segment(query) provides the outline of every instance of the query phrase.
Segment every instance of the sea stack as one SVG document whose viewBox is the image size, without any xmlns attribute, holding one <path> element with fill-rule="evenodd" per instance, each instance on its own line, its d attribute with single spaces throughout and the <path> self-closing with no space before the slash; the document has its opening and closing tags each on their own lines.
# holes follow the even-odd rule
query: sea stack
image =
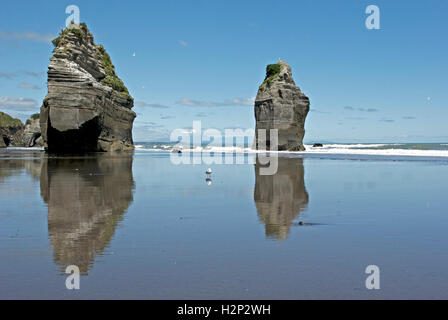
<svg viewBox="0 0 448 320">
<path fill-rule="evenodd" d="M 291 67 L 285 62 L 281 60 L 277 64 L 267 65 L 266 78 L 259 88 L 255 103 L 256 133 L 254 145 L 256 149 L 270 149 L 272 144 L 270 138 L 270 129 L 278 129 L 278 151 L 304 151 L 303 140 L 305 133 L 305 121 L 310 108 L 310 103 L 308 97 L 302 93 L 300 89 L 293 80 Z M 266 142 L 262 135 L 259 137 L 259 129 L 266 129 Z"/>
<path fill-rule="evenodd" d="M 84 23 L 79 25 L 73 24 L 60 32 L 60 36 L 52 41 L 55 47 L 48 71 L 48 94 L 45 98 L 40 113 L 40 123 L 45 149 L 50 152 L 83 152 L 98 151 L 102 152 L 132 150 L 133 146 L 132 132 L 133 124 L 136 115 L 132 110 L 134 102 L 123 82 L 117 76 L 109 55 L 103 46 L 94 44 L 94 38 L 89 31 Z"/>
</svg>

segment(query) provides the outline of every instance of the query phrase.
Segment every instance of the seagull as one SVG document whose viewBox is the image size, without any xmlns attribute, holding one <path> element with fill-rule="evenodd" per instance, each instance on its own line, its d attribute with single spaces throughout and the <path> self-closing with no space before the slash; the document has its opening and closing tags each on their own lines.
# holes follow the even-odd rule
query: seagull
<svg viewBox="0 0 448 320">
<path fill-rule="evenodd" d="M 210 169 L 209 167 L 206 171 L 207 176 L 208 175 L 211 175 L 212 173 L 211 167 Z"/>
<path fill-rule="evenodd" d="M 212 180 L 209 178 L 207 178 L 206 181 L 207 185 L 211 185 L 212 184 Z"/>
</svg>

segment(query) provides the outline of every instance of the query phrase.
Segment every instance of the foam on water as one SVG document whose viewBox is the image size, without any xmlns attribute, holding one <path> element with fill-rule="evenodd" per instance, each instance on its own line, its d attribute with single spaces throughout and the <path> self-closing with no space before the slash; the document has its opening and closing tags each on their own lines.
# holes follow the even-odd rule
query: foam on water
<svg viewBox="0 0 448 320">
<path fill-rule="evenodd" d="M 329 144 L 322 147 L 314 147 L 311 145 L 305 145 L 306 151 L 301 152 L 281 151 L 271 152 L 280 154 L 317 155 L 356 155 L 379 156 L 392 156 L 415 157 L 439 157 L 448 158 L 448 148 L 441 146 L 448 146 L 448 144 L 370 144 Z M 250 154 L 265 153 L 265 151 L 259 150 L 254 150 L 250 147 L 240 147 L 236 146 L 232 147 L 212 146 L 184 147 L 178 147 L 173 143 L 168 144 L 155 143 L 151 144 L 142 144 L 135 146 L 138 151 L 160 151 L 171 152 L 175 147 L 180 149 L 185 153 L 235 153 L 239 154 L 244 153 Z"/>
</svg>

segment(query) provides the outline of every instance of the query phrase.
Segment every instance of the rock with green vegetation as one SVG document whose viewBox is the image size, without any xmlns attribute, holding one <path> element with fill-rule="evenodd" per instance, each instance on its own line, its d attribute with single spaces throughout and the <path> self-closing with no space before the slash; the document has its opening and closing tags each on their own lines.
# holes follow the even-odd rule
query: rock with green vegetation
<svg viewBox="0 0 448 320">
<path fill-rule="evenodd" d="M 5 113 L 0 112 L 0 147 L 4 148 L 10 146 L 18 147 L 23 146 L 22 139 L 22 135 L 24 126 L 20 119 L 16 119 Z"/>
<path fill-rule="evenodd" d="M 12 128 L 23 127 L 23 122 L 22 124 L 21 120 L 14 118 L 7 114 L 2 112 L 0 112 L 0 127 L 3 128 Z"/>
<path fill-rule="evenodd" d="M 279 151 L 304 151 L 303 140 L 305 133 L 305 121 L 310 109 L 310 103 L 308 97 L 303 94 L 300 89 L 293 80 L 291 67 L 285 62 L 280 60 L 277 64 L 267 65 L 266 78 L 260 86 L 255 103 L 256 134 L 254 146 L 257 149 L 275 149 L 276 143 Z M 278 129 L 278 141 L 271 141 L 271 129 Z M 266 130 L 264 135 L 259 135 L 259 129 Z"/>
<path fill-rule="evenodd" d="M 26 122 L 23 134 L 23 142 L 25 147 L 43 147 L 44 145 L 43 139 L 41 135 L 40 121 L 40 117 L 39 114 L 33 114 Z"/>
<path fill-rule="evenodd" d="M 93 36 L 84 23 L 78 25 L 74 24 L 61 31 L 60 35 L 53 42 L 55 47 L 48 71 L 48 93 L 41 108 L 40 119 L 43 140 L 46 150 L 53 152 L 121 151 L 133 149 L 132 128 L 136 114 L 132 110 L 134 102 L 127 88 L 117 75 L 109 55 L 103 46 L 95 44 Z"/>
</svg>

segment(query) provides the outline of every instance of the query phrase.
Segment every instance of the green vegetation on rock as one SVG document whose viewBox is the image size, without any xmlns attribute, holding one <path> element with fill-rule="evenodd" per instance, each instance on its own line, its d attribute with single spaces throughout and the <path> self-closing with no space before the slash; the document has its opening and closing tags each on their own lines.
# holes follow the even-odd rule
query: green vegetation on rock
<svg viewBox="0 0 448 320">
<path fill-rule="evenodd" d="M 31 115 L 30 120 L 29 118 L 26 122 L 26 125 L 31 124 L 31 120 L 36 120 L 40 119 L 40 114 L 38 113 Z"/>
<path fill-rule="evenodd" d="M 53 43 L 54 47 L 57 47 L 59 45 L 61 38 L 61 36 L 58 36 L 58 37 L 52 40 L 52 45 Z"/>
<path fill-rule="evenodd" d="M 103 84 L 110 87 L 119 93 L 124 98 L 133 100 L 128 91 L 128 90 L 121 79 L 119 79 L 115 72 L 115 67 L 112 63 L 110 56 L 102 45 L 98 45 L 96 48 L 99 58 L 106 74 L 105 78 L 101 80 Z M 86 24 L 84 23 L 80 23 L 79 27 L 68 27 L 61 31 L 58 37 L 52 41 L 54 46 L 57 47 L 64 44 L 66 35 L 73 34 L 77 37 L 82 41 L 89 36 L 93 38 L 90 33 Z M 68 52 L 68 48 L 62 48 L 66 54 Z"/>
<path fill-rule="evenodd" d="M 112 88 L 116 91 L 120 93 L 124 98 L 132 99 L 126 87 L 121 79 L 119 79 L 115 72 L 115 67 L 112 63 L 110 56 L 102 45 L 98 45 L 97 48 L 98 56 L 99 54 L 104 69 L 106 73 L 106 77 L 101 80 L 102 83 Z"/>
<path fill-rule="evenodd" d="M 70 32 L 74 34 L 79 38 L 82 38 L 84 34 L 80 29 L 78 29 L 72 28 L 74 29 L 70 29 Z"/>
<path fill-rule="evenodd" d="M 279 64 L 270 64 L 272 65 L 268 65 L 266 69 L 266 78 L 273 78 L 277 77 L 280 73 L 281 69 L 281 65 Z"/>
<path fill-rule="evenodd" d="M 274 79 L 278 77 L 281 71 L 281 65 L 279 64 L 271 64 L 267 66 L 266 71 L 266 77 L 263 83 L 259 88 L 262 92 L 265 88 L 265 84 L 266 85 L 269 87 L 271 86 Z"/>
<path fill-rule="evenodd" d="M 127 89 L 122 81 L 122 80 L 117 77 L 114 77 L 110 75 L 107 75 L 102 81 L 102 83 L 111 87 L 115 90 L 121 93 L 125 93 L 129 94 L 127 90 Z"/>
<path fill-rule="evenodd" d="M 76 35 L 81 41 L 85 35 L 91 34 L 90 33 L 85 23 L 80 23 L 79 28 L 73 27 L 66 27 L 65 29 L 61 30 L 58 37 L 53 40 L 52 41 L 53 45 L 56 47 L 60 45 L 64 37 L 65 36 L 70 33 Z M 74 24 L 72 21 L 72 25 Z"/>
<path fill-rule="evenodd" d="M 0 127 L 8 127 L 12 128 L 19 127 L 23 126 L 23 124 L 21 121 L 21 120 L 13 118 L 7 114 L 2 112 L 0 112 Z"/>
<path fill-rule="evenodd" d="M 104 69 L 107 75 L 116 77 L 115 71 L 115 67 L 112 63 L 111 59 L 109 55 L 106 51 L 104 47 L 102 45 L 98 45 L 100 46 L 97 46 L 97 51 L 99 55 Z"/>
</svg>

